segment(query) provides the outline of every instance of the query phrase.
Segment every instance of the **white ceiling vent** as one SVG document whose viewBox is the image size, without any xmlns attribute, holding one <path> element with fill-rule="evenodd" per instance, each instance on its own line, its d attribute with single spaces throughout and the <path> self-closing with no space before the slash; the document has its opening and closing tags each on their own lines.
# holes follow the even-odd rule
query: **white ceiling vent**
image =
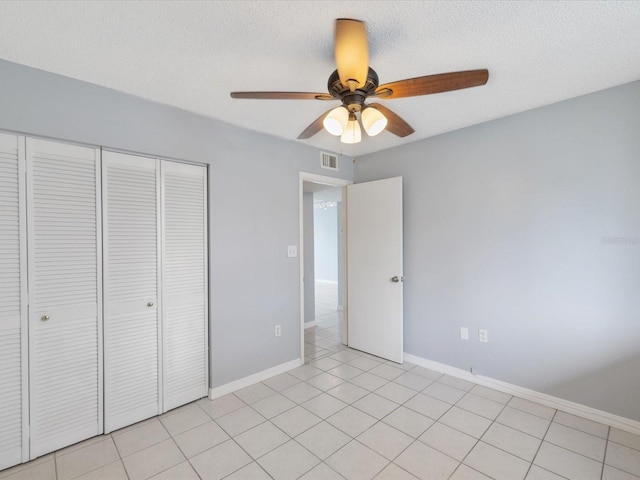
<svg viewBox="0 0 640 480">
<path fill-rule="evenodd" d="M 321 168 L 326 169 L 335 170 L 333 171 L 338 171 L 338 159 L 337 155 L 331 154 L 324 152 L 320 152 L 321 162 Z"/>
</svg>

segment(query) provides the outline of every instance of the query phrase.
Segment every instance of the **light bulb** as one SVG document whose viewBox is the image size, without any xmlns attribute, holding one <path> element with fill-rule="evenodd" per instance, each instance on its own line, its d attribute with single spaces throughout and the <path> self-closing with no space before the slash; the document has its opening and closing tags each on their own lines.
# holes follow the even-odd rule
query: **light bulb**
<svg viewBox="0 0 640 480">
<path fill-rule="evenodd" d="M 361 142 L 361 129 L 355 114 L 351 113 L 349 116 L 349 120 L 346 128 L 344 132 L 340 138 L 342 143 L 349 144 L 353 144 Z"/>
<path fill-rule="evenodd" d="M 323 125 L 326 131 L 331 134 L 337 136 L 341 135 L 345 131 L 349 118 L 349 113 L 345 107 L 341 106 L 330 111 L 325 117 L 323 121 Z"/>
<path fill-rule="evenodd" d="M 361 116 L 362 123 L 365 130 L 369 136 L 374 136 L 378 134 L 384 130 L 387 125 L 388 121 L 387 119 L 380 111 L 373 107 L 367 107 L 362 111 Z"/>
</svg>

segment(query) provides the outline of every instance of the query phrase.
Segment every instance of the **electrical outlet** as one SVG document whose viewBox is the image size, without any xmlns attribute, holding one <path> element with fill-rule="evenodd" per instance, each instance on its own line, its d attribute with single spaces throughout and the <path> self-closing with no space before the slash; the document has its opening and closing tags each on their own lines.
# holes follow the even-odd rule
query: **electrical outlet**
<svg viewBox="0 0 640 480">
<path fill-rule="evenodd" d="M 276 337 L 280 337 L 281 335 L 281 325 L 275 325 L 275 331 L 274 333 Z"/>
<path fill-rule="evenodd" d="M 297 246 L 295 245 L 291 245 L 287 247 L 287 256 L 290 258 L 297 257 Z"/>
<path fill-rule="evenodd" d="M 486 329 L 479 329 L 479 341 L 483 343 L 488 343 L 488 333 Z"/>
<path fill-rule="evenodd" d="M 460 338 L 463 340 L 468 340 L 469 338 L 469 332 L 467 327 L 460 327 Z"/>
</svg>

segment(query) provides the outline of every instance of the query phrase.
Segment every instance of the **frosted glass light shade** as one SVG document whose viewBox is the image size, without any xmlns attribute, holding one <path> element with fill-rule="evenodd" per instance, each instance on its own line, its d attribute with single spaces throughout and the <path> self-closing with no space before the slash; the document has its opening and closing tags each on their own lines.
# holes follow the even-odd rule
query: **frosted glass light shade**
<svg viewBox="0 0 640 480">
<path fill-rule="evenodd" d="M 365 22 L 349 19 L 338 19 L 336 23 L 335 40 L 335 57 L 337 69 L 341 83 L 352 91 L 365 85 L 368 77 L 369 53 Z"/>
<path fill-rule="evenodd" d="M 344 132 L 341 136 L 341 142 L 347 144 L 353 144 L 361 142 L 361 129 L 356 117 L 352 115 L 348 122 L 347 126 Z"/>
<path fill-rule="evenodd" d="M 362 123 L 365 130 L 369 136 L 374 136 L 378 134 L 384 130 L 387 125 L 388 121 L 386 117 L 378 110 L 372 107 L 368 107 L 362 111 L 361 116 Z"/>
<path fill-rule="evenodd" d="M 327 132 L 333 135 L 338 136 L 343 134 L 347 125 L 349 118 L 349 113 L 345 107 L 341 106 L 330 111 L 325 117 L 323 121 L 323 126 Z"/>
</svg>

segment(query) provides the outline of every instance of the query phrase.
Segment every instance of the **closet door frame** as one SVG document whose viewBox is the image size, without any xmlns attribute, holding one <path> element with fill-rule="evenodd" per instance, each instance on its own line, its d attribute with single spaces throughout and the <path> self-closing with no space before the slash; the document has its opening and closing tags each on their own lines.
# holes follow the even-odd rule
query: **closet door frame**
<svg viewBox="0 0 640 480">
<path fill-rule="evenodd" d="M 34 228 L 34 202 L 32 196 L 34 191 L 33 180 L 34 175 L 32 162 L 28 161 L 29 147 L 29 142 L 46 142 L 90 149 L 94 151 L 94 156 L 96 215 L 96 305 L 97 327 L 97 412 L 96 433 L 86 438 L 102 434 L 104 430 L 104 404 L 103 321 L 103 309 L 102 234 L 102 180 L 101 149 L 97 147 L 56 140 L 45 139 L 37 137 L 25 137 L 25 161 L 26 185 L 25 194 L 26 202 L 27 258 L 27 269 L 29 304 L 29 311 L 27 317 L 27 322 L 29 329 L 28 341 L 29 373 L 28 387 L 29 391 L 29 409 L 27 434 L 29 439 L 29 461 L 63 447 L 57 447 L 52 450 L 45 447 L 44 451 L 38 451 L 33 448 L 33 438 L 31 426 L 31 419 L 33 415 L 31 408 L 32 397 L 34 390 L 35 375 L 31 375 L 32 364 L 31 359 L 36 351 L 35 345 L 36 337 L 35 332 L 31 330 L 32 305 L 35 277 L 35 258 L 34 251 L 35 247 Z"/>
<path fill-rule="evenodd" d="M 21 350 L 22 374 L 22 463 L 30 460 L 30 404 L 29 389 L 30 385 L 29 368 L 29 316 L 28 277 L 27 244 L 28 240 L 27 233 L 27 204 L 26 181 L 26 138 L 18 135 L 18 168 L 19 180 L 18 184 L 19 200 L 19 223 L 20 245 L 20 266 L 21 278 L 20 282 L 21 298 Z"/>
</svg>

